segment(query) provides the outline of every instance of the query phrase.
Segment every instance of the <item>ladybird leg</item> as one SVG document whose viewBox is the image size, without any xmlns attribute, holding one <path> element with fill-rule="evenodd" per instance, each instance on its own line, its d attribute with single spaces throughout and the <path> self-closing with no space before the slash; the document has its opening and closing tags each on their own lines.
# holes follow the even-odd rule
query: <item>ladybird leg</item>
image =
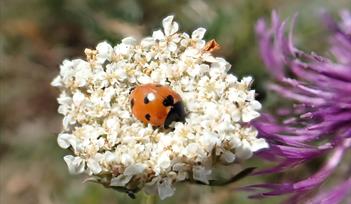
<svg viewBox="0 0 351 204">
<path fill-rule="evenodd" d="M 136 87 L 132 87 L 131 89 L 130 87 L 129 94 L 131 94 L 131 93 L 135 88 Z"/>
</svg>

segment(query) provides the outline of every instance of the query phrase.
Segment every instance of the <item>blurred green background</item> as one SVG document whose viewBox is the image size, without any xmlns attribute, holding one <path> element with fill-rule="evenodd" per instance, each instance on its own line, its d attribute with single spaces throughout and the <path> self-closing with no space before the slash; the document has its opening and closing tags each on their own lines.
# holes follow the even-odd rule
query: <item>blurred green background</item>
<svg viewBox="0 0 351 204">
<path fill-rule="evenodd" d="M 0 204 L 60 204 L 97 204 L 138 203 L 142 200 L 140 194 L 135 201 L 123 194 L 106 189 L 96 184 L 82 184 L 83 176 L 70 176 L 62 157 L 67 153 L 56 145 L 56 136 L 61 127 L 61 116 L 56 113 L 57 106 L 56 99 L 58 91 L 48 85 L 59 71 L 58 66 L 66 58 L 84 57 L 83 48 L 94 48 L 97 43 L 104 40 L 114 43 L 127 36 L 133 36 L 139 39 L 143 36 L 150 35 L 152 31 L 160 27 L 161 21 L 167 15 L 174 14 L 183 31 L 190 32 L 200 26 L 208 28 L 206 39 L 214 38 L 223 46 L 218 55 L 224 56 L 233 66 L 232 70 L 237 76 L 253 75 L 255 79 L 255 88 L 259 93 L 259 99 L 267 105 L 273 99 L 264 91 L 264 85 L 269 79 L 258 54 L 257 43 L 255 39 L 254 26 L 259 17 L 269 18 L 272 9 L 276 9 L 283 18 L 290 17 L 298 11 L 299 15 L 295 40 L 300 47 L 324 53 L 326 33 L 318 17 L 322 8 L 328 10 L 335 14 L 340 8 L 351 8 L 351 2 L 346 0 L 331 1 L 325 0 L 296 1 L 278 0 L 219 0 L 215 1 L 203 0 L 144 0 L 73 0 L 1 0 L 0 39 L 0 61 L 1 65 L 0 78 L 1 89 L 0 108 Z M 191 185 L 178 185 L 175 196 L 161 203 L 276 203 L 282 198 L 267 199 L 262 201 L 248 200 L 246 194 L 232 190 L 238 185 L 257 183 L 295 177 L 293 174 L 287 175 L 282 174 L 271 177 L 251 177 L 226 187 L 216 188 Z M 253 159 L 250 163 L 257 166 L 262 165 L 258 160 Z"/>
</svg>

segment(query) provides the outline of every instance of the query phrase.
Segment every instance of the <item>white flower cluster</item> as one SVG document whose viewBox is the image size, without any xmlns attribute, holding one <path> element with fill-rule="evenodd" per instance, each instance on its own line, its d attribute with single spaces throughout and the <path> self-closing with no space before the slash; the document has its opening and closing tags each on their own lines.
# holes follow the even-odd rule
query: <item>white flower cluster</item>
<svg viewBox="0 0 351 204">
<path fill-rule="evenodd" d="M 257 130 L 247 123 L 258 116 L 261 105 L 255 98 L 255 91 L 250 89 L 252 77 L 245 77 L 240 81 L 233 75 L 227 73 L 231 65 L 222 58 L 216 57 L 204 49 L 206 43 L 203 39 L 206 30 L 202 28 L 197 29 L 190 35 L 178 32 L 178 24 L 173 21 L 173 15 L 163 19 L 163 30 L 154 31 L 151 37 L 146 37 L 139 43 L 131 37 L 123 39 L 121 43 L 113 47 L 106 42 L 99 43 L 95 50 L 86 50 L 87 60 L 78 59 L 64 61 L 60 68 L 60 74 L 53 80 L 52 85 L 60 88 L 61 93 L 58 99 L 59 107 L 58 112 L 63 115 L 63 130 L 58 137 L 58 143 L 61 148 L 72 148 L 73 154 L 64 157 L 70 172 L 78 174 L 83 172 L 102 177 L 108 175 L 108 185 L 127 189 L 142 188 L 149 193 L 158 194 L 162 199 L 172 195 L 175 191 L 173 184 L 178 181 L 193 180 L 208 183 L 215 163 L 229 164 L 236 161 L 250 158 L 255 151 L 269 147 L 264 139 L 257 138 Z M 129 92 L 132 87 L 146 83 L 156 83 L 169 86 L 181 96 L 185 105 L 186 121 L 173 123 L 170 129 L 153 129 L 150 125 L 146 126 L 131 115 Z"/>
</svg>

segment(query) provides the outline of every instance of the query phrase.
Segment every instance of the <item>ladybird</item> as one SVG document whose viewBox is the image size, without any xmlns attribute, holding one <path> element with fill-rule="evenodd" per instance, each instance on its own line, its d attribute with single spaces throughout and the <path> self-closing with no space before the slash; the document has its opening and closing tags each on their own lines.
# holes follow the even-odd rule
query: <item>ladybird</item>
<svg viewBox="0 0 351 204">
<path fill-rule="evenodd" d="M 131 90 L 130 97 L 130 103 L 132 112 L 134 116 L 145 124 L 149 123 L 150 124 L 155 127 L 161 127 L 168 128 L 170 124 L 174 121 L 184 121 L 185 117 L 185 113 L 184 108 L 182 101 L 181 96 L 170 88 L 170 87 L 157 84 L 146 84 L 135 87 Z"/>
</svg>

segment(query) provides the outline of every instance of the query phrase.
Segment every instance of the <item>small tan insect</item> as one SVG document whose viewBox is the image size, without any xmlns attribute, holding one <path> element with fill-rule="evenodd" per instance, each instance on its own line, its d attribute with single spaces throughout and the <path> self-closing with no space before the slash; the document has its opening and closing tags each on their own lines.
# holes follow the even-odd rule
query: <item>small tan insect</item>
<svg viewBox="0 0 351 204">
<path fill-rule="evenodd" d="M 220 45 L 213 39 L 209 41 L 208 41 L 203 49 L 204 51 L 209 52 L 213 52 L 220 49 Z"/>
</svg>

